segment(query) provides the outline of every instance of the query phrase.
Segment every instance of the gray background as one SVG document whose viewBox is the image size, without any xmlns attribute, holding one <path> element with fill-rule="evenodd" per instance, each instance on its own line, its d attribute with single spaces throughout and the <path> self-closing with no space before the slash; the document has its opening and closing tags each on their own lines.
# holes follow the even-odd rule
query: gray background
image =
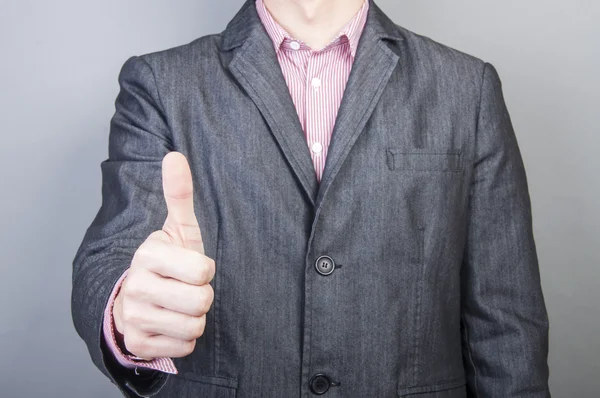
<svg viewBox="0 0 600 398">
<path fill-rule="evenodd" d="M 84 232 L 100 205 L 100 162 L 106 157 L 108 126 L 118 88 L 117 75 L 122 63 L 130 56 L 186 43 L 201 35 L 221 31 L 240 6 L 243 0 L 198 1 L 114 0 L 87 2 L 72 0 L 2 0 L 0 16 L 0 120 L 2 124 L 0 218 L 4 226 L 0 231 L 1 274 L 0 285 L 0 397 L 118 397 L 117 390 L 93 367 L 83 343 L 75 333 L 70 316 L 71 262 Z M 600 2 L 591 0 L 492 0 L 419 1 L 378 0 L 379 4 L 398 24 L 493 63 L 499 71 L 527 169 L 544 290 L 551 321 L 551 381 L 554 397 L 597 397 L 600 390 L 600 254 L 600 119 Z"/>
</svg>

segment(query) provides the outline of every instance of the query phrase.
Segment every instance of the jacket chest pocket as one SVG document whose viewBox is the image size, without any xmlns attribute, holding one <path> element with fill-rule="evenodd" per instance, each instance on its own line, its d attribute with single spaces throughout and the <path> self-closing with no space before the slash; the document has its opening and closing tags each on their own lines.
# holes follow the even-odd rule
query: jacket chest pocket
<svg viewBox="0 0 600 398">
<path fill-rule="evenodd" d="M 379 180 L 379 195 L 370 200 L 375 203 L 382 203 L 385 209 L 374 213 L 370 218 L 380 221 L 386 231 L 385 237 L 389 242 L 388 248 L 396 257 L 421 265 L 426 259 L 426 236 L 431 241 L 439 231 L 452 231 L 456 224 L 454 217 L 461 212 L 463 192 L 463 155 L 459 149 L 431 148 L 385 147 L 385 160 L 387 167 L 383 166 L 385 175 Z"/>
<path fill-rule="evenodd" d="M 389 147 L 386 152 L 386 157 L 388 168 L 392 171 L 412 171 L 417 172 L 421 171 L 428 172 L 460 172 L 462 169 L 462 154 L 459 150 L 437 151 L 430 149 L 413 149 Z"/>
</svg>

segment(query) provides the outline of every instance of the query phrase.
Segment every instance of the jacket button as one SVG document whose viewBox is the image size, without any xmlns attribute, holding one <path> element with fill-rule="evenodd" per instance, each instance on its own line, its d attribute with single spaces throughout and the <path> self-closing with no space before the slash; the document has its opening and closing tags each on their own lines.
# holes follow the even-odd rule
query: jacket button
<svg viewBox="0 0 600 398">
<path fill-rule="evenodd" d="M 325 276 L 332 274 L 335 268 L 335 263 L 331 257 L 327 256 L 321 256 L 316 260 L 315 265 L 315 267 L 318 273 Z"/>
<path fill-rule="evenodd" d="M 309 384 L 311 392 L 316 395 L 322 395 L 327 392 L 331 385 L 331 381 L 326 375 L 322 374 L 315 374 L 311 379 Z"/>
</svg>

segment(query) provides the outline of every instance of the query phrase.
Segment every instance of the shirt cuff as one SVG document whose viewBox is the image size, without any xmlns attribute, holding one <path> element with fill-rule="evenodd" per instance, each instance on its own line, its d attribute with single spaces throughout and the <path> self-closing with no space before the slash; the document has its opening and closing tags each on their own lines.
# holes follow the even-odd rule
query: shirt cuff
<svg viewBox="0 0 600 398">
<path fill-rule="evenodd" d="M 103 333 L 107 346 L 120 365 L 130 369 L 134 369 L 137 375 L 138 368 L 150 369 L 172 374 L 177 374 L 178 372 L 172 359 L 170 358 L 156 358 L 150 361 L 138 357 L 130 354 L 123 353 L 117 342 L 113 314 L 113 308 L 116 297 L 127 274 L 128 270 L 125 271 L 115 285 L 111 294 L 106 308 L 104 313 L 103 328 Z"/>
</svg>

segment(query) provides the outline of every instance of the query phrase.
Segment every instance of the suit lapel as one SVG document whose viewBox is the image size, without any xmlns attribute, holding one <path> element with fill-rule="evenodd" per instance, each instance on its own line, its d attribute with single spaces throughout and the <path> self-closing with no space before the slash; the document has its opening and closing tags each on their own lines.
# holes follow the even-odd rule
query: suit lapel
<svg viewBox="0 0 600 398">
<path fill-rule="evenodd" d="M 327 156 L 326 163 L 316 201 L 318 207 L 357 139 L 362 132 L 398 62 L 399 56 L 393 51 L 381 40 L 401 41 L 403 38 L 394 24 L 372 0 L 368 0 L 370 4 L 366 24 L 358 45 L 356 55 L 337 117 Z"/>
<path fill-rule="evenodd" d="M 307 195 L 310 202 L 314 205 L 318 187 L 318 182 L 303 130 L 282 72 L 271 40 L 261 23 L 256 11 L 254 0 L 248 0 L 232 21 L 224 34 L 224 49 L 229 49 L 238 46 L 229 65 L 230 70 L 241 86 L 245 89 L 264 117 L 291 168 Z"/>
<path fill-rule="evenodd" d="M 254 0 L 247 0 L 222 34 L 221 50 L 229 61 L 229 68 L 233 76 L 246 91 L 265 119 L 283 154 L 302 187 L 312 205 L 317 205 L 321 201 L 372 113 L 400 57 L 381 40 L 403 41 L 398 28 L 372 0 L 369 9 L 366 24 L 358 45 L 355 59 L 338 114 L 329 148 L 321 184 L 318 183 L 304 133 L 282 72 L 271 40 L 263 26 L 256 11 Z"/>
</svg>

